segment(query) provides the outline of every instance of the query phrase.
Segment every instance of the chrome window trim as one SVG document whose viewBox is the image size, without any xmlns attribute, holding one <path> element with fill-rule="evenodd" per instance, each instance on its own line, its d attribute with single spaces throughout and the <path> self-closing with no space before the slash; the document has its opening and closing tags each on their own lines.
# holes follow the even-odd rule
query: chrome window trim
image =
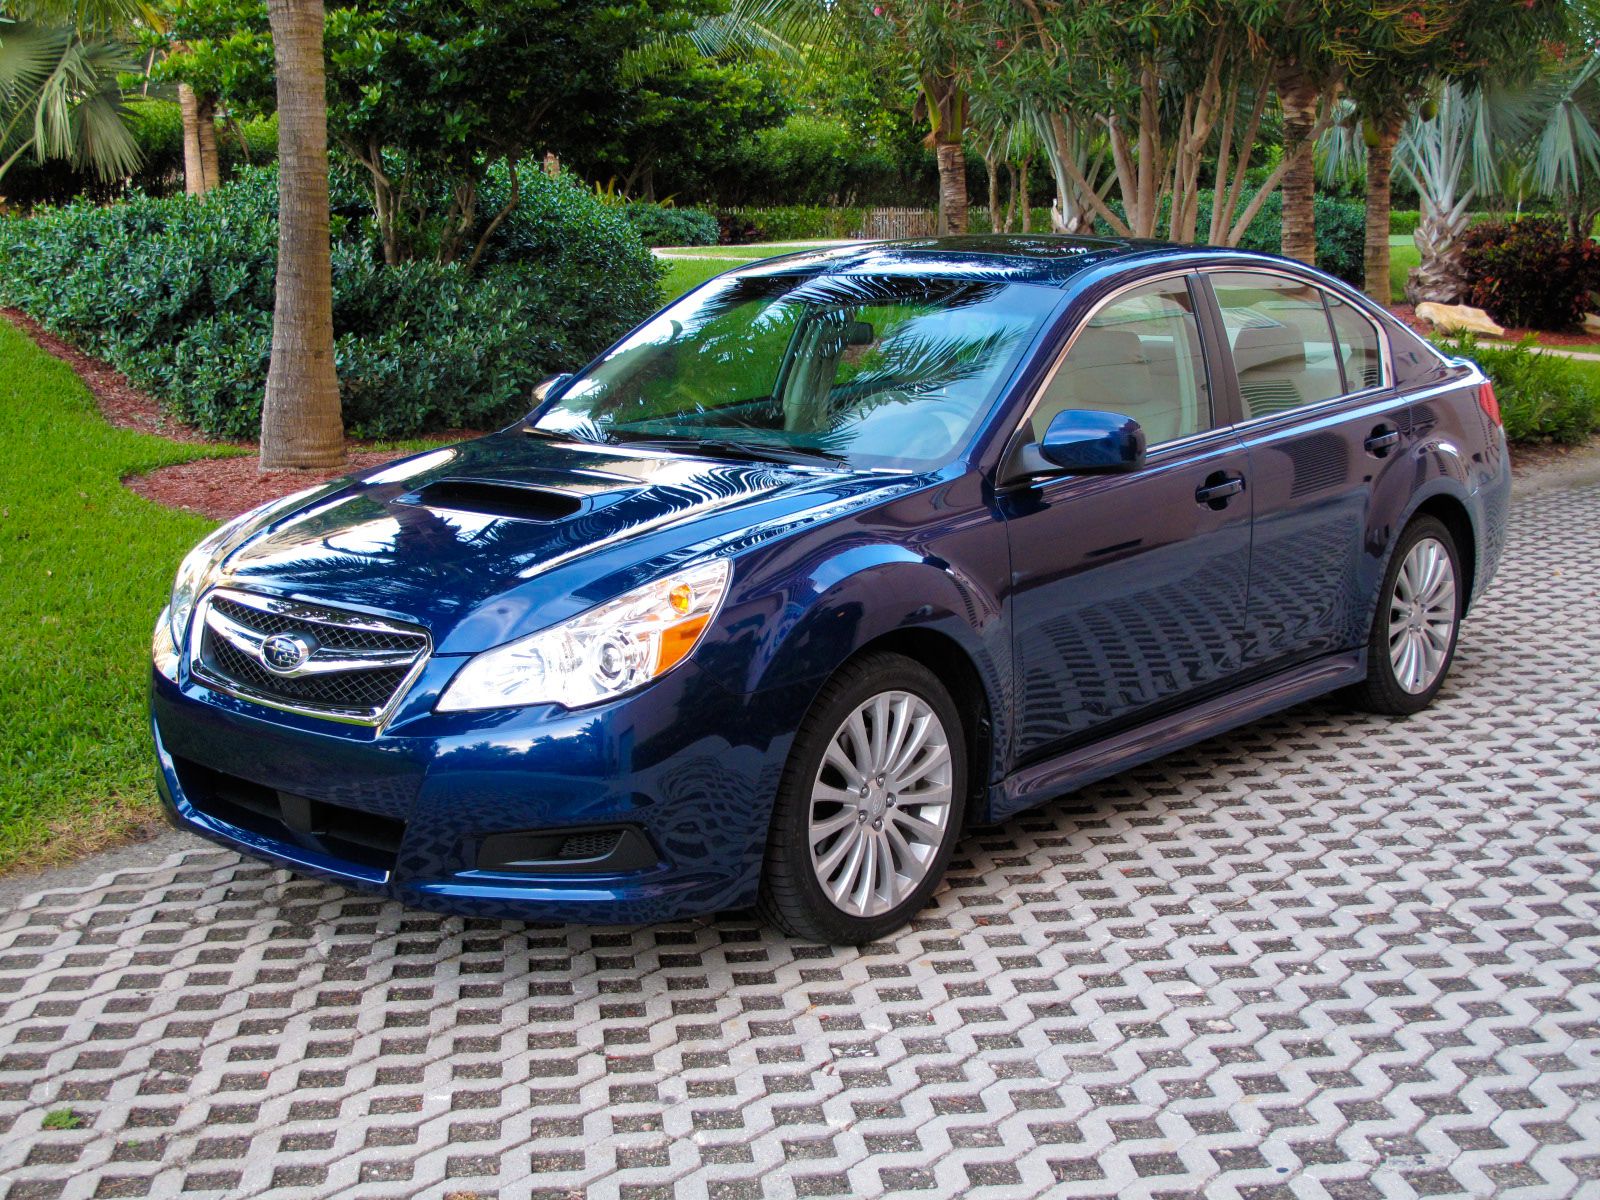
<svg viewBox="0 0 1600 1200">
<path fill-rule="evenodd" d="M 219 586 L 209 589 L 197 603 L 190 622 L 186 654 L 190 676 L 207 689 L 277 710 L 345 724 L 381 729 L 404 700 L 433 656 L 431 634 L 422 627 L 367 614 Z M 422 638 L 422 649 L 386 705 L 377 710 L 298 705 L 231 680 L 225 680 L 206 670 L 199 653 L 213 598 L 221 597 L 249 608 L 319 624 L 376 632 L 393 633 Z M 349 619 L 327 621 L 328 615 Z"/>
<path fill-rule="evenodd" d="M 1000 462 L 1005 462 L 1013 452 L 1018 437 L 1031 421 L 1043 398 L 1081 334 L 1100 311 L 1127 293 L 1141 287 L 1178 278 L 1186 280 L 1197 274 L 1196 268 L 1190 266 L 1142 277 L 1111 292 L 1086 313 L 1072 332 L 1044 377 L 1036 387 L 1027 407 L 1005 440 Z M 1211 365 L 1204 355 L 1204 332 L 1199 328 L 1200 316 L 1197 310 L 1194 315 L 1202 349 L 1201 358 L 1206 377 L 1207 400 L 1214 423 L 1216 419 L 1215 383 L 1212 379 Z M 1215 423 L 1206 430 L 1147 446 L 1146 453 L 1156 450 L 1162 451 L 1215 433 L 1230 426 Z"/>
</svg>

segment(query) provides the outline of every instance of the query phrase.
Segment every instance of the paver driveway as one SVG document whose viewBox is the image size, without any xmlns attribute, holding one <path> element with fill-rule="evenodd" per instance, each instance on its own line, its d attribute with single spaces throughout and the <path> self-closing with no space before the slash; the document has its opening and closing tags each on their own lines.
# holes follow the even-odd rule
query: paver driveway
<svg viewBox="0 0 1600 1200">
<path fill-rule="evenodd" d="M 1454 681 L 1433 711 L 1400 724 L 1308 707 L 1126 775 L 965 842 L 937 904 L 897 940 L 859 951 L 786 944 L 741 916 L 643 929 L 532 928 L 419 915 L 196 846 L 154 870 L 125 872 L 78 891 L 49 893 L 0 919 L 0 1171 L 9 1197 L 227 1195 L 727 1196 L 868 1195 L 919 1189 L 973 1195 L 1600 1196 L 1600 486 L 1537 493 L 1518 502 L 1503 579 L 1466 631 Z M 77 1130 L 43 1130 L 45 1113 L 66 1107 L 82 1119 Z"/>
</svg>

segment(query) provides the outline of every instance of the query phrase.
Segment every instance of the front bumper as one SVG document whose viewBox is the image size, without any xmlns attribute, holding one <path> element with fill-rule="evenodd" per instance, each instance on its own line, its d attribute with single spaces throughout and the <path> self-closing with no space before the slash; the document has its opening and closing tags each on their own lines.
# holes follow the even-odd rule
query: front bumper
<svg viewBox="0 0 1600 1200">
<path fill-rule="evenodd" d="M 689 663 L 629 697 L 577 713 L 548 707 L 456 714 L 413 711 L 381 731 L 296 716 L 211 691 L 181 672 L 177 683 L 153 671 L 151 711 L 161 801 L 172 823 L 256 858 L 423 908 L 499 919 L 640 924 L 747 905 L 754 901 L 772 802 L 792 731 L 784 730 L 778 705 L 726 692 Z M 602 860 L 599 867 L 483 866 L 504 857 L 494 847 L 531 844 L 521 833 L 623 829 L 629 853 Z M 460 664 L 437 659 L 412 693 L 426 692 L 435 665 L 443 676 Z"/>
</svg>

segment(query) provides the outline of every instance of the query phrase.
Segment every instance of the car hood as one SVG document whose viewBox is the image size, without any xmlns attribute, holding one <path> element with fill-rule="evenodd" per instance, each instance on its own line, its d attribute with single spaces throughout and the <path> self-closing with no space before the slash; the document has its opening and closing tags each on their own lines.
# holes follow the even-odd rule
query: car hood
<svg viewBox="0 0 1600 1200">
<path fill-rule="evenodd" d="M 771 530 L 840 503 L 849 508 L 883 487 L 906 484 L 904 476 L 816 470 L 785 465 L 627 452 L 611 447 L 581 447 L 512 431 L 421 454 L 308 494 L 306 501 L 247 536 L 224 556 L 219 581 L 227 586 L 381 613 L 425 626 L 440 653 L 471 653 L 534 631 L 604 601 L 662 568 L 656 561 L 761 527 Z"/>
</svg>

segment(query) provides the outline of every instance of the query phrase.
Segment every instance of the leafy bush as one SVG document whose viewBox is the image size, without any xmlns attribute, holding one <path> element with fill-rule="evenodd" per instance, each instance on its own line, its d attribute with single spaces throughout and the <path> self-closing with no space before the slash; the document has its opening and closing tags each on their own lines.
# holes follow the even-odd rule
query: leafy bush
<svg viewBox="0 0 1600 1200">
<path fill-rule="evenodd" d="M 685 246 L 716 245 L 719 235 L 719 225 L 715 215 L 702 209 L 670 207 L 644 202 L 632 202 L 623 206 L 620 211 L 633 226 L 647 246 Z"/>
<path fill-rule="evenodd" d="M 1445 352 L 1473 359 L 1493 381 L 1508 439 L 1514 442 L 1551 441 L 1568 444 L 1581 443 L 1600 428 L 1600 389 L 1594 382 L 1593 367 L 1563 356 L 1537 352 L 1531 334 L 1512 347 L 1483 346 L 1469 333 L 1457 339 L 1435 339 Z"/>
<path fill-rule="evenodd" d="M 1549 218 L 1524 218 L 1511 222 L 1488 222 L 1469 229 L 1462 239 L 1462 265 L 1467 287 L 1467 302 L 1488 312 L 1504 325 L 1542 329 L 1564 329 L 1577 324 L 1592 305 L 1591 293 L 1600 287 L 1600 245 L 1587 238 L 1570 240 L 1563 225 Z"/>
<path fill-rule="evenodd" d="M 335 334 L 345 423 L 355 436 L 401 436 L 442 428 L 490 426 L 512 418 L 526 407 L 528 390 L 541 376 L 582 363 L 651 311 L 659 300 L 659 268 L 627 224 L 574 186 L 541 176 L 524 182 L 522 201 L 475 275 L 460 267 L 419 263 L 383 267 L 357 221 L 335 218 L 333 264 Z M 104 358 L 162 398 L 178 415 L 214 435 L 249 438 L 257 432 L 269 353 L 276 253 L 276 176 L 259 168 L 197 200 L 143 197 L 105 208 L 78 204 L 29 218 L 0 221 L 0 302 L 17 305 L 48 327 Z"/>
</svg>

